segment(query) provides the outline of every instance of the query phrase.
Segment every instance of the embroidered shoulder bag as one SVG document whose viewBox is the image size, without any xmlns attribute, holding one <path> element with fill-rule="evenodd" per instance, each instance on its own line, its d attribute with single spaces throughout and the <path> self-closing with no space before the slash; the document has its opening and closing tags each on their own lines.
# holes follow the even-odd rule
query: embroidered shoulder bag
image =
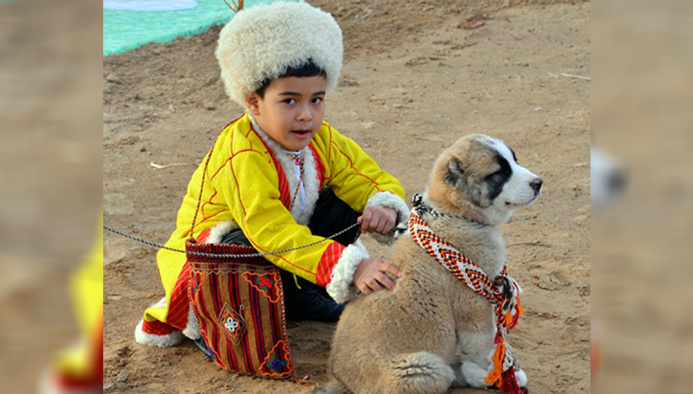
<svg viewBox="0 0 693 394">
<path fill-rule="evenodd" d="M 190 273 L 189 298 L 204 340 L 216 363 L 223 368 L 243 374 L 251 374 L 269 378 L 282 378 L 299 382 L 292 360 L 285 321 L 284 296 L 280 274 L 278 268 L 263 258 L 257 256 L 257 251 L 250 246 L 204 243 L 206 236 L 205 231 L 197 240 L 190 238 L 186 243 Z M 203 171 L 206 172 L 211 150 Z M 201 188 L 204 184 L 204 175 Z"/>
</svg>

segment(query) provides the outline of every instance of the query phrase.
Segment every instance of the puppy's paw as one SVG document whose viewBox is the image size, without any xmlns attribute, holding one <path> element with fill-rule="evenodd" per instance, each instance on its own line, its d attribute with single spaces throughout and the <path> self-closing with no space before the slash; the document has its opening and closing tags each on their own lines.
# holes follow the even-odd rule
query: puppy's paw
<svg viewBox="0 0 693 394">
<path fill-rule="evenodd" d="M 519 386 L 523 388 L 527 385 L 527 377 L 525 372 L 521 370 L 518 369 L 515 373 L 518 383 Z"/>
<path fill-rule="evenodd" d="M 487 370 L 483 369 L 475 363 L 470 361 L 465 361 L 461 364 L 458 375 L 456 372 L 456 384 L 462 384 L 458 387 L 465 387 L 470 386 L 476 388 L 486 388 L 487 386 L 485 379 L 488 374 Z"/>
</svg>

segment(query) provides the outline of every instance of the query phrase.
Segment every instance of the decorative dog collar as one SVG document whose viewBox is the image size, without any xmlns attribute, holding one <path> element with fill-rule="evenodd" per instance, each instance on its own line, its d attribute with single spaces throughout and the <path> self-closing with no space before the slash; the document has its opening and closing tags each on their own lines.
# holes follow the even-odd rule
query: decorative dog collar
<svg viewBox="0 0 693 394">
<path fill-rule="evenodd" d="M 502 271 L 493 281 L 484 273 L 482 269 L 450 244 L 434 233 L 428 224 L 422 218 L 423 213 L 429 213 L 435 216 L 453 216 L 446 214 L 440 213 L 427 206 L 427 210 L 420 212 L 424 203 L 418 194 L 413 197 L 418 198 L 410 214 L 408 225 L 410 234 L 417 244 L 438 262 L 466 285 L 489 300 L 493 306 L 496 319 L 497 332 L 495 340 L 496 350 L 493 358 L 494 368 L 484 381 L 499 388 L 504 393 L 523 393 L 518 384 L 514 370 L 514 360 L 509 348 L 505 346 L 508 331 L 515 326 L 519 317 L 523 312 L 519 299 L 520 287 L 514 279 L 507 275 L 507 264 Z"/>
<path fill-rule="evenodd" d="M 468 221 L 474 223 L 480 223 L 476 221 L 463 216 L 456 215 L 445 213 L 438 211 L 429 205 L 423 200 L 423 196 L 417 193 L 412 196 L 412 204 L 415 209 L 417 209 L 420 215 L 423 216 L 423 214 L 428 214 L 435 217 L 447 217 L 460 219 Z"/>
</svg>

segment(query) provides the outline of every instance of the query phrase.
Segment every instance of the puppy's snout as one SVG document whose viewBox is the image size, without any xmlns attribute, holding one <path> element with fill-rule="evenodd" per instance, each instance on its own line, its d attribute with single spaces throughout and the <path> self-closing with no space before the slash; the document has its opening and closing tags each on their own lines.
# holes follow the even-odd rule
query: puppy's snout
<svg viewBox="0 0 693 394">
<path fill-rule="evenodd" d="M 530 182 L 530 187 L 535 191 L 533 192 L 538 193 L 540 190 L 543 183 L 542 179 L 537 177 L 538 178 L 536 178 Z"/>
</svg>

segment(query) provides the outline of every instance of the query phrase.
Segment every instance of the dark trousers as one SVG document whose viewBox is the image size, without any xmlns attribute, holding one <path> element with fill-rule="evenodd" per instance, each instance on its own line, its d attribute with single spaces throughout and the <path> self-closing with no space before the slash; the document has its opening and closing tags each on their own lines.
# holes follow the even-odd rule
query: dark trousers
<svg viewBox="0 0 693 394">
<path fill-rule="evenodd" d="M 337 322 L 345 305 L 337 303 L 331 299 L 323 287 L 314 284 L 287 271 L 280 269 L 284 292 L 284 300 L 287 319 L 292 320 L 314 320 L 332 322 Z M 314 235 L 328 237 L 339 232 L 355 223 L 361 214 L 353 209 L 337 197 L 331 188 L 326 188 L 321 191 L 314 211 L 308 224 L 309 228 Z M 223 236 L 219 243 L 251 246 L 251 244 L 239 228 Z M 345 246 L 354 242 L 360 234 L 360 227 L 355 228 L 333 239 Z"/>
</svg>

